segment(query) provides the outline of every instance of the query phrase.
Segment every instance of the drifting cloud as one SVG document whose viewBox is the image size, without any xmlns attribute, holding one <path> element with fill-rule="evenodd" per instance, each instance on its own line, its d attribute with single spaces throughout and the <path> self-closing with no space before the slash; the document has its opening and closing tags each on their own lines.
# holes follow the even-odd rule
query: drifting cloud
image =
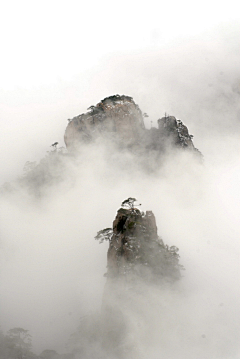
<svg viewBox="0 0 240 359">
<path fill-rule="evenodd" d="M 109 227 L 122 200 L 130 196 L 135 197 L 143 203 L 143 210 L 152 210 L 156 216 L 159 234 L 166 243 L 180 248 L 181 263 L 187 268 L 182 279 L 173 289 L 155 288 L 136 300 L 135 307 L 130 303 L 126 311 L 130 333 L 128 339 L 136 345 L 139 355 L 152 358 L 224 358 L 235 359 L 239 357 L 239 346 L 237 338 L 239 314 L 237 300 L 239 293 L 237 278 L 239 254 L 239 180 L 240 170 L 237 155 L 239 151 L 239 51 L 236 45 L 237 25 L 233 25 L 233 32 L 211 32 L 183 43 L 176 41 L 171 46 L 147 51 L 125 52 L 123 58 L 115 54 L 104 56 L 101 63 L 84 74 L 78 74 L 75 78 L 31 91 L 3 92 L 6 100 L 4 110 L 2 152 L 6 156 L 1 170 L 3 180 L 13 180 L 27 160 L 38 161 L 53 142 L 62 140 L 66 119 L 86 110 L 92 104 L 113 93 L 122 93 L 132 96 L 143 111 L 149 114 L 149 121 L 155 121 L 166 112 L 181 119 L 195 136 L 194 143 L 205 155 L 204 165 L 196 164 L 187 153 L 169 156 L 154 174 L 144 173 L 132 154 L 113 151 L 102 143 L 84 148 L 76 161 L 65 156 L 61 182 L 46 186 L 39 199 L 32 198 L 24 187 L 1 199 L 1 321 L 3 330 L 21 326 L 31 331 L 35 351 L 51 348 L 62 351 L 70 333 L 75 331 L 81 317 L 91 311 L 100 311 L 104 284 L 107 244 L 100 245 L 93 239 L 99 229 Z M 16 110 L 16 99 L 21 96 L 21 104 Z M 26 118 L 19 128 L 19 118 Z M 36 109 L 40 99 L 42 104 Z"/>
</svg>

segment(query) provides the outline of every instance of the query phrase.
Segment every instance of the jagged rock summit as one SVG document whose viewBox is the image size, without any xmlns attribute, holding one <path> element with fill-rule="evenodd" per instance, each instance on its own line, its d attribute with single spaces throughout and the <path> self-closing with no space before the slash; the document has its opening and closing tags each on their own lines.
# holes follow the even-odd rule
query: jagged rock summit
<svg viewBox="0 0 240 359">
<path fill-rule="evenodd" d="M 163 156 L 167 153 L 173 156 L 183 150 L 191 156 L 184 157 L 188 160 L 193 159 L 200 163 L 203 155 L 195 148 L 187 128 L 181 121 L 172 116 L 166 115 L 158 120 L 158 128 L 147 129 L 144 124 L 144 117 L 148 117 L 144 114 L 130 96 L 113 95 L 104 99 L 95 106 L 90 106 L 87 112 L 71 119 L 66 127 L 64 138 L 67 150 L 63 147 L 58 148 L 58 142 L 52 142 L 51 151 L 47 151 L 47 155 L 37 163 L 28 161 L 24 167 L 24 175 L 14 182 L 5 184 L 0 188 L 0 194 L 6 195 L 15 192 L 19 186 L 26 188 L 28 192 L 37 196 L 42 196 L 50 186 L 60 183 L 66 179 L 75 176 L 68 165 L 69 161 L 82 167 L 83 162 L 79 162 L 78 154 L 82 153 L 87 162 L 89 157 L 85 156 L 89 148 L 88 144 L 94 143 L 98 145 L 93 148 L 93 152 L 89 151 L 91 156 L 99 150 L 99 165 L 107 164 L 109 168 L 117 169 L 126 173 L 137 170 L 143 173 L 156 173 L 170 156 Z M 91 158 L 93 167 L 98 162 Z"/>
<path fill-rule="evenodd" d="M 142 323 L 143 328 L 148 326 L 149 319 L 148 315 L 153 311 L 151 306 L 156 293 L 156 298 L 160 294 L 159 290 L 172 287 L 176 281 L 181 278 L 180 270 L 184 268 L 179 263 L 178 248 L 174 246 L 168 247 L 158 235 L 155 217 L 152 211 L 141 212 L 138 205 L 135 204 L 136 199 L 131 197 L 122 202 L 121 207 L 117 212 L 112 228 L 107 228 L 99 232 L 95 238 L 101 241 L 105 240 L 109 240 L 109 247 L 107 257 L 107 271 L 106 275 L 107 279 L 103 294 L 101 311 L 102 321 L 104 324 L 102 331 L 102 346 L 109 354 L 108 358 L 142 358 L 136 346 L 136 337 L 134 340 L 129 333 L 135 333 L 137 336 L 138 330 L 133 329 L 132 323 Z M 160 309 L 158 299 L 156 310 Z"/>
<path fill-rule="evenodd" d="M 101 241 L 105 240 L 109 240 L 109 247 L 107 257 L 107 271 L 106 276 L 110 282 L 118 279 L 129 282 L 140 280 L 157 283 L 164 281 L 175 281 L 181 277 L 180 272 L 181 266 L 179 262 L 178 247 L 165 245 L 163 241 L 158 235 L 155 217 L 152 211 L 141 212 L 135 204 L 136 199 L 131 197 L 122 202 L 121 208 L 117 212 L 112 228 L 107 228 L 99 232 L 95 238 Z"/>
<path fill-rule="evenodd" d="M 135 198 L 130 197 L 123 201 L 116 215 L 111 228 L 106 228 L 98 232 L 95 238 L 101 242 L 105 240 L 109 241 L 109 246 L 107 258 L 107 278 L 103 293 L 100 313 L 92 312 L 82 317 L 79 328 L 71 337 L 69 343 L 75 355 L 74 358 L 95 359 L 142 359 L 149 358 L 149 348 L 152 343 L 149 339 L 155 335 L 156 328 L 165 332 L 166 326 L 165 319 L 174 317 L 172 312 L 168 314 L 167 302 L 169 290 L 175 288 L 176 281 L 181 278 L 178 250 L 175 246 L 167 247 L 157 233 L 157 228 L 155 218 L 152 211 L 141 212 Z M 176 299 L 173 306 L 177 304 Z M 157 336 L 157 343 L 160 337 Z"/>
<path fill-rule="evenodd" d="M 170 146 L 184 148 L 199 154 L 199 152 L 194 146 L 192 140 L 193 135 L 189 135 L 187 127 L 173 116 L 166 115 L 162 118 L 158 120 L 158 128 L 146 129 L 144 123 L 144 117 L 149 117 L 140 110 L 139 106 L 133 101 L 132 97 L 121 95 L 114 95 L 106 98 L 101 101 L 95 106 L 90 106 L 87 112 L 71 119 L 66 129 L 64 139 L 68 150 L 73 151 L 82 143 L 89 143 L 102 136 L 105 138 L 111 138 L 122 147 L 138 149 L 142 149 L 145 151 L 151 151 L 164 152 Z"/>
<path fill-rule="evenodd" d="M 105 98 L 95 106 L 90 106 L 87 113 L 78 116 L 69 121 L 64 138 L 67 148 L 70 149 L 76 147 L 79 142 L 89 142 L 101 134 L 107 135 L 108 134 L 113 134 L 117 135 L 118 139 L 127 145 L 132 145 L 138 142 L 142 138 L 145 128 L 142 113 L 140 109 L 134 102 L 132 98 L 128 96 L 122 96 L 116 95 Z"/>
</svg>

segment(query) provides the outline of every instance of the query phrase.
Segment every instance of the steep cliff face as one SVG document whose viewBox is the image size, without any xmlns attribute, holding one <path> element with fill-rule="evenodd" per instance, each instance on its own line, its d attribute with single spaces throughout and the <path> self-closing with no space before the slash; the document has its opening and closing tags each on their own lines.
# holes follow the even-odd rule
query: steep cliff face
<svg viewBox="0 0 240 359">
<path fill-rule="evenodd" d="M 155 217 L 152 211 L 141 212 L 135 205 L 135 198 L 129 198 L 122 203 L 122 207 L 118 210 L 112 228 L 107 228 L 98 232 L 96 239 L 104 240 L 109 240 L 109 247 L 107 257 L 107 280 L 104 291 L 101 311 L 102 321 L 104 324 L 102 331 L 102 347 L 109 353 L 109 357 L 118 358 L 137 358 L 141 357 L 136 344 L 138 340 L 138 330 L 134 325 L 135 322 L 142 323 L 143 327 L 147 327 L 149 319 L 148 314 L 152 312 L 151 303 L 152 297 L 150 293 L 166 286 L 171 285 L 181 277 L 180 272 L 182 267 L 179 263 L 178 247 L 173 246 L 169 248 L 158 235 Z M 156 308 L 152 311 L 160 309 Z"/>
<path fill-rule="evenodd" d="M 102 240 L 106 239 L 109 240 L 109 247 L 107 257 L 107 271 L 106 275 L 109 282 L 119 279 L 129 282 L 139 280 L 143 280 L 149 282 L 174 281 L 180 278 L 180 268 L 178 250 L 175 246 L 169 248 L 158 235 L 155 217 L 152 211 L 142 212 L 134 206 L 135 198 L 130 198 L 123 202 L 121 207 L 117 212 L 116 218 L 113 223 L 113 228 L 108 228 L 99 232 L 96 238 Z"/>
<path fill-rule="evenodd" d="M 187 147 L 193 149 L 194 149 L 194 146 L 192 140 L 193 136 L 189 134 L 187 127 L 181 122 L 183 121 L 178 120 L 173 116 L 166 116 L 158 120 L 158 128 L 163 137 L 167 138 L 171 138 L 173 142 L 173 144 L 178 145 L 182 147 Z"/>
<path fill-rule="evenodd" d="M 187 127 L 183 123 L 172 116 L 166 116 L 158 120 L 158 128 L 145 129 L 144 118 L 147 114 L 143 114 L 139 107 L 130 96 L 116 95 L 105 98 L 95 106 L 89 107 L 89 111 L 70 120 L 65 132 L 64 140 L 68 149 L 72 151 L 76 150 L 79 144 L 94 141 L 97 137 L 110 138 L 122 147 L 133 148 L 137 150 L 152 151 L 156 151 L 160 153 L 164 152 L 170 146 L 184 148 L 199 154 L 199 152 L 194 146 L 192 140 L 193 136 L 189 135 Z"/>
<path fill-rule="evenodd" d="M 141 111 L 137 105 L 136 105 L 131 97 L 115 95 L 104 99 L 95 106 L 89 107 L 88 112 L 73 118 L 69 123 L 66 129 L 64 139 L 68 149 L 75 149 L 80 142 L 89 142 L 102 135 L 107 136 L 112 136 L 126 146 L 132 146 L 137 144 L 143 136 L 145 127 L 144 128 L 143 116 Z"/>
<path fill-rule="evenodd" d="M 180 278 L 180 269 L 178 265 L 178 249 L 175 247 L 168 248 L 157 234 L 157 228 L 154 214 L 150 211 L 144 213 L 135 208 L 128 209 L 124 208 L 120 208 L 113 223 L 113 235 L 110 242 L 108 252 L 108 270 L 107 275 L 110 280 L 119 277 L 125 277 L 127 281 L 136 280 L 136 278 L 152 282 L 158 282 L 164 280 L 175 280 Z"/>
</svg>

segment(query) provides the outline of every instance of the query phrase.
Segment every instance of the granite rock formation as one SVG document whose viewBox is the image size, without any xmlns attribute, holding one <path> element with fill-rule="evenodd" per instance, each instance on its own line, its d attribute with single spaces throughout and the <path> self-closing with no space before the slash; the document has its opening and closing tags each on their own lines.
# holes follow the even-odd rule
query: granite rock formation
<svg viewBox="0 0 240 359">
<path fill-rule="evenodd" d="M 152 211 L 141 212 L 135 205 L 135 198 L 129 198 L 122 203 L 122 207 L 118 211 L 112 228 L 107 228 L 99 232 L 95 238 L 101 241 L 105 240 L 109 240 L 109 247 L 107 257 L 107 271 L 106 275 L 107 279 L 103 295 L 101 314 L 103 326 L 102 333 L 102 347 L 112 358 L 131 358 L 140 357 L 136 344 L 137 339 L 133 337 L 139 331 L 132 328 L 132 321 L 140 321 L 147 325 L 148 319 L 148 312 L 151 311 L 148 301 L 151 296 L 152 290 L 157 290 L 166 286 L 171 285 L 181 277 L 180 270 L 184 268 L 179 264 L 178 248 L 174 246 L 169 247 L 163 243 L 162 239 L 158 235 L 155 217 Z M 128 319 L 130 314 L 131 320 Z"/>
<path fill-rule="evenodd" d="M 135 198 L 129 198 L 123 202 L 116 215 L 111 228 L 106 228 L 98 232 L 95 238 L 101 242 L 107 240 L 109 244 L 107 259 L 107 278 L 103 294 L 101 309 L 101 313 L 91 313 L 82 317 L 79 327 L 75 333 L 71 336 L 69 344 L 75 354 L 74 358 L 95 359 L 131 359 L 135 358 L 144 359 L 148 357 L 143 350 L 150 347 L 149 340 L 155 328 L 155 323 L 164 330 L 164 324 L 158 325 L 159 312 L 166 313 L 166 293 L 177 284 L 177 280 L 181 277 L 180 272 L 182 268 L 179 262 L 178 248 L 174 246 L 170 247 L 164 244 L 158 233 L 155 217 L 152 211 L 141 212 Z M 164 316 L 160 319 L 164 321 Z"/>
<path fill-rule="evenodd" d="M 163 241 L 158 235 L 155 217 L 152 211 L 142 212 L 134 206 L 135 198 L 129 198 L 122 203 L 122 207 L 117 212 L 116 218 L 113 223 L 113 228 L 107 228 L 99 232 L 95 238 L 103 241 L 104 239 L 109 240 L 109 247 L 107 257 L 107 271 L 106 275 L 109 281 L 114 281 L 119 278 L 127 282 L 135 281 L 139 279 L 147 282 L 154 283 L 165 281 L 174 281 L 180 278 L 180 271 L 181 267 L 179 263 L 178 247 L 165 245 Z"/>
<path fill-rule="evenodd" d="M 81 143 L 89 143 L 102 136 L 105 138 L 111 138 L 122 147 L 138 149 L 146 151 L 154 150 L 160 152 L 164 151 L 171 145 L 177 147 L 184 148 L 199 154 L 192 141 L 193 136 L 189 134 L 187 127 L 179 120 L 172 116 L 166 116 L 158 120 L 158 128 L 145 129 L 144 118 L 148 116 L 140 110 L 139 106 L 135 103 L 131 97 L 123 95 L 114 95 L 104 99 L 95 106 L 90 106 L 87 112 L 71 119 L 66 129 L 64 138 L 67 149 L 74 152 Z"/>
<path fill-rule="evenodd" d="M 75 149 L 80 142 L 89 142 L 104 133 L 104 136 L 117 134 L 118 140 L 127 146 L 131 146 L 139 142 L 143 136 L 145 128 L 142 113 L 138 106 L 136 105 L 131 97 L 127 96 L 122 96 L 116 95 L 104 99 L 95 106 L 90 106 L 87 113 L 78 116 L 70 120 L 65 132 L 64 140 L 68 149 Z"/>
</svg>

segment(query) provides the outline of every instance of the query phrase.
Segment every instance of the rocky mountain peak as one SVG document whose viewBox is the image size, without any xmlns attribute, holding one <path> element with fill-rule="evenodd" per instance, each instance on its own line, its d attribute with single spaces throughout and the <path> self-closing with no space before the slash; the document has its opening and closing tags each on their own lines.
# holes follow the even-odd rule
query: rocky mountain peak
<svg viewBox="0 0 240 359">
<path fill-rule="evenodd" d="M 106 274 L 109 281 L 120 279 L 129 282 L 139 280 L 143 280 L 150 282 L 173 281 L 180 278 L 180 270 L 178 250 L 175 246 L 169 248 L 158 235 L 157 227 L 155 217 L 152 211 L 141 212 L 135 205 L 136 198 L 129 198 L 123 202 L 121 207 L 117 212 L 112 228 L 107 228 L 103 231 L 99 231 L 95 238 L 102 240 L 109 240 L 109 247 L 107 257 L 108 264 L 107 265 L 108 270 Z"/>
<path fill-rule="evenodd" d="M 127 146 L 133 145 L 139 141 L 143 135 L 145 129 L 142 112 L 139 107 L 135 103 L 131 97 L 123 95 L 115 95 L 106 98 L 101 101 L 95 106 L 90 106 L 85 114 L 82 114 L 70 120 L 65 132 L 64 140 L 68 149 L 73 150 L 76 148 L 79 143 L 86 142 L 90 142 L 101 135 L 118 137 L 116 138 Z"/>
<path fill-rule="evenodd" d="M 95 106 L 90 106 L 87 112 L 71 119 L 66 129 L 64 139 L 68 150 L 75 151 L 79 144 L 93 142 L 97 137 L 110 138 L 122 148 L 131 148 L 142 151 L 146 153 L 150 151 L 156 151 L 160 154 L 164 153 L 169 147 L 175 147 L 184 148 L 199 154 L 192 141 L 193 136 L 189 134 L 187 127 L 179 120 L 172 116 L 166 115 L 158 120 L 158 128 L 146 129 L 144 123 L 144 117 L 149 117 L 143 113 L 131 97 L 123 95 L 116 95 L 107 97 L 101 101 Z"/>
<path fill-rule="evenodd" d="M 187 147 L 194 150 L 194 146 L 192 140 L 193 136 L 189 134 L 188 129 L 181 121 L 177 119 L 173 116 L 169 116 L 165 115 L 165 116 L 159 119 L 158 122 L 158 128 L 163 137 L 168 138 L 170 138 L 174 145 L 179 145 L 182 147 Z"/>
<path fill-rule="evenodd" d="M 104 290 L 101 311 L 104 324 L 104 328 L 102 332 L 102 346 L 109 354 L 111 358 L 116 352 L 116 358 L 125 358 L 127 353 L 132 353 L 131 358 L 140 357 L 139 353 L 133 342 L 128 340 L 129 326 L 128 317 L 130 312 L 133 317 L 139 318 L 139 310 L 144 319 L 145 315 L 145 306 L 149 305 L 148 301 L 149 297 L 147 294 L 149 288 L 159 288 L 170 285 L 181 277 L 179 270 L 183 268 L 179 263 L 178 248 L 174 246 L 168 247 L 158 235 L 155 217 L 152 211 L 141 212 L 135 203 L 136 199 L 131 197 L 122 202 L 121 207 L 117 212 L 112 228 L 107 228 L 99 232 L 95 238 L 101 241 L 105 239 L 109 241 L 109 247 L 107 257 L 107 281 Z"/>
</svg>

